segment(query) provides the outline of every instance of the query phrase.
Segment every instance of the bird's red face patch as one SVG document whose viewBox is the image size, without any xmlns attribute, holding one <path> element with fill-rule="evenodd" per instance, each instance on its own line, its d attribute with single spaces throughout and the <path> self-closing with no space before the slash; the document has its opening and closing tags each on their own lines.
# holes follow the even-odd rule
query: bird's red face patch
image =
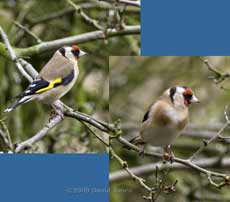
<svg viewBox="0 0 230 202">
<path fill-rule="evenodd" d="M 75 50 L 79 50 L 79 47 L 76 45 L 72 45 L 72 49 Z"/>
<path fill-rule="evenodd" d="M 191 100 L 193 95 L 193 91 L 189 88 L 186 88 L 183 94 L 184 98 L 184 102 L 185 106 L 189 106 L 190 103 L 191 105 Z"/>
<path fill-rule="evenodd" d="M 188 95 L 193 95 L 193 91 L 189 88 L 187 88 L 184 93 Z"/>
<path fill-rule="evenodd" d="M 78 46 L 77 45 L 73 45 L 72 48 L 71 52 L 72 52 L 75 57 L 76 60 L 79 58 L 80 50 Z"/>
</svg>

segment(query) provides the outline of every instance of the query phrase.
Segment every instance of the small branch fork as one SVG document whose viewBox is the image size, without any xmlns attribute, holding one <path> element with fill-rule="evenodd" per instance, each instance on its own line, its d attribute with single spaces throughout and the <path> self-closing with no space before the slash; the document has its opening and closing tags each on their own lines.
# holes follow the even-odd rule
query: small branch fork
<svg viewBox="0 0 230 202">
<path fill-rule="evenodd" d="M 76 4 L 71 0 L 66 0 L 69 4 L 75 8 L 75 9 L 81 16 L 85 21 L 86 22 L 91 25 L 93 25 L 96 29 L 100 30 L 104 30 L 104 28 L 95 20 L 91 18 L 85 13 L 81 7 L 82 6 L 79 6 Z"/>
<path fill-rule="evenodd" d="M 2 28 L 1 26 L 0 28 L 0 33 L 2 37 L 2 39 L 6 46 L 6 48 L 10 56 L 11 60 L 16 62 L 16 65 L 21 74 L 28 80 L 31 82 L 33 81 L 33 78 L 25 71 L 20 62 L 19 62 L 17 57 L 12 47 L 11 46 L 6 34 Z"/>
<path fill-rule="evenodd" d="M 38 44 L 41 43 L 42 43 L 42 41 L 39 37 L 29 30 L 29 29 L 18 22 L 16 21 L 14 21 L 14 24 L 18 27 L 24 31 L 33 38 L 35 39 Z"/>
<path fill-rule="evenodd" d="M 209 71 L 213 73 L 215 75 L 209 76 L 209 79 L 213 79 L 213 80 L 215 84 L 219 84 L 225 80 L 229 78 L 230 78 L 230 73 L 226 72 L 228 73 L 222 73 L 215 68 L 208 60 L 209 59 L 205 59 L 202 57 L 200 57 L 200 60 L 208 67 Z M 223 88 L 224 90 L 224 87 L 220 87 Z"/>
<path fill-rule="evenodd" d="M 168 171 L 162 180 L 158 180 L 158 170 L 156 166 L 156 170 L 155 174 L 156 178 L 156 185 L 153 187 L 148 186 L 145 182 L 145 179 L 139 177 L 132 172 L 131 169 L 129 169 L 127 161 L 122 160 L 121 157 L 119 157 L 111 146 L 110 145 L 109 149 L 111 157 L 116 159 L 122 167 L 129 175 L 132 179 L 136 182 L 148 192 L 148 196 L 143 196 L 143 198 L 151 202 L 152 202 L 156 201 L 159 196 L 161 192 L 168 193 L 174 192 L 176 191 L 175 187 L 177 183 L 177 179 L 172 185 L 166 187 L 165 183 L 165 179 L 168 173 Z"/>
<path fill-rule="evenodd" d="M 227 113 L 227 107 L 226 105 L 224 112 L 225 117 L 226 121 L 222 128 L 220 128 L 220 129 L 216 134 L 207 141 L 205 140 L 202 142 L 204 143 L 203 146 L 202 146 L 190 157 L 190 161 L 191 161 L 200 153 L 211 143 L 218 138 L 224 139 L 223 138 L 225 137 L 221 136 L 221 134 L 225 129 L 226 128 L 230 125 L 230 121 L 228 116 Z"/>
</svg>

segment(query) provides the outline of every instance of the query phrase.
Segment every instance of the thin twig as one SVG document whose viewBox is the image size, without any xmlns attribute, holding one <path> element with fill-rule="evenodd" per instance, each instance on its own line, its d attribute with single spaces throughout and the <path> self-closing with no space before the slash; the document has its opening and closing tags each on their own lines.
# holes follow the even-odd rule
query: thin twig
<svg viewBox="0 0 230 202">
<path fill-rule="evenodd" d="M 193 161 L 194 164 L 200 167 L 208 169 L 221 168 L 226 169 L 226 170 L 230 168 L 230 159 L 229 157 L 225 157 L 220 160 L 219 161 L 219 157 L 213 157 L 209 158 L 200 158 Z M 165 167 L 163 163 L 161 161 L 157 161 L 159 162 L 150 163 L 130 168 L 131 171 L 136 175 L 141 176 L 145 176 L 150 175 L 155 171 L 157 166 L 159 171 L 163 171 L 168 167 Z M 110 183 L 121 182 L 119 181 L 125 180 L 129 178 L 129 175 L 123 170 L 119 170 L 111 173 L 110 172 L 109 180 L 110 178 Z M 182 164 L 176 163 L 174 163 L 169 165 L 171 170 L 176 171 L 181 171 L 190 170 L 191 168 Z"/>
<path fill-rule="evenodd" d="M 7 144 L 11 152 L 12 150 L 13 152 L 14 147 L 12 141 L 9 131 L 5 124 L 3 120 L 0 120 L 0 124 L 1 128 L 3 131 L 2 131 L 6 136 L 7 139 L 3 138 L 4 139 L 4 143 Z"/>
<path fill-rule="evenodd" d="M 225 79 L 230 77 L 230 74 L 228 73 L 222 73 L 217 70 L 208 60 L 209 59 L 204 59 L 201 57 L 199 57 L 202 62 L 203 60 L 203 63 L 207 66 L 210 71 L 214 73 L 214 75 L 209 77 L 211 79 L 213 79 L 216 84 L 218 84 L 225 80 Z M 221 88 L 223 88 L 222 86 Z"/>
<path fill-rule="evenodd" d="M 83 125 L 88 129 L 90 133 L 91 133 L 101 142 L 106 146 L 108 147 L 109 145 L 109 141 L 107 142 L 101 137 L 98 135 L 97 134 L 97 133 L 93 131 L 94 130 L 89 127 L 91 126 L 89 126 L 85 123 L 82 121 L 80 121 L 82 124 Z"/>
<path fill-rule="evenodd" d="M 115 158 L 120 164 L 123 168 L 130 176 L 133 180 L 134 178 L 134 181 L 136 181 L 145 189 L 149 192 L 153 191 L 152 190 L 148 185 L 146 185 L 144 181 L 145 181 L 144 179 L 137 176 L 128 168 L 128 166 L 127 162 L 122 160 L 116 153 L 111 146 L 110 148 L 109 146 L 109 149 L 111 156 Z"/>
<path fill-rule="evenodd" d="M 24 31 L 29 35 L 36 40 L 37 43 L 42 43 L 42 40 L 35 34 L 29 30 L 29 29 L 18 22 L 14 21 L 14 24 L 18 27 Z"/>
<path fill-rule="evenodd" d="M 212 176 L 218 177 L 224 179 L 229 177 L 229 175 L 208 170 L 201 167 L 200 167 L 192 162 L 192 161 L 179 158 L 175 157 L 174 160 L 174 162 L 182 164 L 195 170 L 201 173 L 203 173 L 207 175 L 207 176 L 211 175 Z M 120 136 L 116 138 L 117 141 L 121 143 L 127 148 L 131 149 L 139 153 L 140 151 L 140 149 L 136 146 L 129 142 L 125 139 L 122 137 Z M 163 159 L 162 158 L 162 154 L 158 153 L 151 152 L 145 151 L 144 155 L 146 156 L 150 156 Z M 227 183 L 224 185 L 228 185 Z"/>
<path fill-rule="evenodd" d="M 38 19 L 27 19 L 27 20 L 29 23 L 30 27 L 32 27 L 38 24 L 45 23 L 45 22 L 57 19 L 66 15 L 68 15 L 75 12 L 77 10 L 74 8 L 64 8 L 63 10 L 59 10 L 37 18 Z M 95 2 L 85 3 L 79 3 L 79 5 L 82 9 L 86 10 L 87 9 L 93 9 L 95 8 L 99 10 L 106 10 L 113 9 L 115 8 L 109 3 L 96 1 Z M 126 9 L 126 12 L 130 13 L 139 14 L 139 8 L 131 7 L 130 7 Z M 121 9 L 120 8 L 120 7 L 116 8 L 115 9 Z"/>
<path fill-rule="evenodd" d="M 120 30 L 112 29 L 108 29 L 106 30 L 106 34 L 105 36 L 105 32 L 100 30 L 96 31 L 89 32 L 82 34 L 77 35 L 51 41 L 43 42 L 43 43 L 32 46 L 25 48 L 19 48 L 15 49 L 17 55 L 22 56 L 32 56 L 32 55 L 41 53 L 46 51 L 55 50 L 61 47 L 66 45 L 79 44 L 97 40 L 103 40 L 107 39 L 111 37 L 140 34 L 140 26 L 138 25 L 134 25 L 132 26 L 126 26 L 124 29 Z M 5 46 L 4 44 L 0 42 L 0 55 L 1 55 L 9 59 L 11 59 L 12 58 L 8 56 L 10 55 L 5 51 Z"/>
<path fill-rule="evenodd" d="M 118 3 L 125 4 L 131 6 L 140 7 L 140 1 L 139 0 L 135 1 L 127 0 L 100 0 L 103 1 L 110 3 Z"/>
<path fill-rule="evenodd" d="M 144 179 L 140 177 L 139 177 L 128 167 L 128 163 L 120 158 L 118 154 L 116 154 L 116 153 L 112 147 L 110 145 L 109 149 L 111 156 L 117 160 L 122 167 L 132 179 L 136 182 L 148 192 L 150 194 L 147 196 L 143 196 L 143 198 L 152 202 L 156 200 L 161 192 L 163 191 L 169 193 L 171 189 L 173 191 L 175 188 L 176 183 L 173 183 L 173 185 L 167 186 L 165 186 L 165 178 L 167 175 L 167 174 L 161 179 L 159 184 L 157 184 L 157 182 L 155 187 L 151 187 L 146 184 Z M 156 168 L 156 172 L 157 174 L 157 170 Z"/>
<path fill-rule="evenodd" d="M 4 43 L 5 43 L 5 45 L 12 61 L 16 62 L 16 65 L 21 74 L 25 77 L 31 82 L 33 81 L 32 77 L 24 70 L 22 66 L 18 60 L 18 59 L 13 49 L 10 44 L 10 43 L 6 34 L 0 25 L 0 33 Z"/>
<path fill-rule="evenodd" d="M 82 17 L 85 21 L 86 22 L 91 25 L 93 25 L 96 29 L 103 30 L 105 29 L 95 20 L 91 18 L 85 13 L 81 7 L 76 4 L 71 0 L 66 0 L 69 4 L 75 8 L 76 10 Z"/>
<path fill-rule="evenodd" d="M 227 115 L 227 106 L 226 106 L 224 111 L 225 119 L 226 117 L 226 122 L 223 126 L 216 134 L 217 135 L 215 135 L 207 141 L 204 141 L 204 144 L 189 158 L 190 162 L 191 161 L 200 153 L 212 142 L 220 136 L 223 131 L 224 131 L 226 127 L 228 127 L 230 123 L 229 119 Z"/>
<path fill-rule="evenodd" d="M 62 120 L 61 116 L 58 115 L 56 116 L 38 132 L 33 136 L 25 141 L 20 143 L 16 146 L 15 153 L 19 153 L 20 152 L 26 148 L 30 147 L 35 143 L 40 140 L 47 135 L 49 131 L 62 121 Z"/>
<path fill-rule="evenodd" d="M 118 0 L 119 3 L 123 3 L 127 5 L 133 6 L 140 7 L 140 1 L 136 1 L 124 0 Z"/>
</svg>

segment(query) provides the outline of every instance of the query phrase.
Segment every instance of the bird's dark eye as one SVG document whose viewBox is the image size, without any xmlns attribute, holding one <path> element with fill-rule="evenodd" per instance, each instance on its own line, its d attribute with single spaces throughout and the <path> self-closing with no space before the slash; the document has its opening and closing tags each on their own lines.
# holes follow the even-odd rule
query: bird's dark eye
<svg viewBox="0 0 230 202">
<path fill-rule="evenodd" d="M 189 100 L 191 100 L 193 95 L 191 94 L 183 94 L 185 100 L 191 101 Z"/>
<path fill-rule="evenodd" d="M 75 57 L 79 57 L 80 51 L 79 49 L 75 49 L 71 50 L 71 51 Z"/>
<path fill-rule="evenodd" d="M 65 51 L 66 53 L 65 48 L 64 49 L 63 47 L 59 49 L 59 51 L 65 58 Z"/>
</svg>

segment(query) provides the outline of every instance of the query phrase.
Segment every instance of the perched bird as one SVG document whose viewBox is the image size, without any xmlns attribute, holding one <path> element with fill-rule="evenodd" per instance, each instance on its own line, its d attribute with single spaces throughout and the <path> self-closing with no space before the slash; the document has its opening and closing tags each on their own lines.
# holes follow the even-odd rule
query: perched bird
<svg viewBox="0 0 230 202">
<path fill-rule="evenodd" d="M 55 52 L 53 56 L 48 62 L 42 69 L 34 81 L 28 86 L 26 90 L 21 93 L 16 97 L 18 100 L 3 112 L 10 112 L 19 106 L 23 104 L 33 100 L 37 100 L 48 105 L 52 105 L 57 113 L 63 116 L 63 114 L 60 110 L 60 106 L 55 105 L 54 103 L 68 92 L 73 86 L 77 78 L 79 73 L 78 62 L 78 58 L 86 54 L 85 52 L 81 50 L 75 45 L 71 47 L 66 46 L 59 49 Z"/>
<path fill-rule="evenodd" d="M 138 145 L 139 144 L 146 145 L 144 144 L 148 143 L 154 146 L 163 146 L 164 148 L 165 154 L 171 158 L 173 158 L 173 154 L 170 148 L 170 146 L 176 138 L 182 131 L 188 123 L 189 115 L 188 106 L 192 103 L 198 103 L 199 101 L 194 94 L 191 88 L 178 86 L 176 87 L 172 87 L 166 90 L 158 99 L 158 100 L 151 105 L 150 106 L 144 116 L 141 127 L 140 131 L 140 135 L 132 139 L 131 143 Z"/>
</svg>

